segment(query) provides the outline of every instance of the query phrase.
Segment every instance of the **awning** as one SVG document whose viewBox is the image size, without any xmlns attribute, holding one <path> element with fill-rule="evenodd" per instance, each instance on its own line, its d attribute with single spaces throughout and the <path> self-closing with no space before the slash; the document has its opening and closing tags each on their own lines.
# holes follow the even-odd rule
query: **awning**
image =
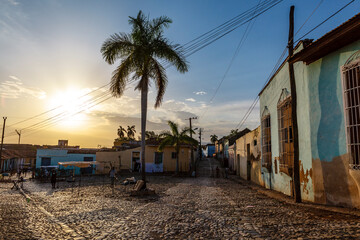
<svg viewBox="0 0 360 240">
<path fill-rule="evenodd" d="M 58 168 L 58 166 L 56 165 L 50 165 L 46 166 L 40 166 L 40 168 Z"/>
<path fill-rule="evenodd" d="M 84 168 L 91 167 L 91 165 L 95 165 L 100 164 L 95 161 L 82 161 L 80 162 L 58 162 L 58 166 L 59 165 L 64 167 L 73 166 L 81 168 Z"/>
</svg>

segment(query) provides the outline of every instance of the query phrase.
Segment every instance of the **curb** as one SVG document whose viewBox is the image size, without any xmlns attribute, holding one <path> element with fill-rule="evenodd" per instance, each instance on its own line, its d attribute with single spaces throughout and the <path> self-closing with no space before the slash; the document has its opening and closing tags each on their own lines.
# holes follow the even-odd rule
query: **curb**
<svg viewBox="0 0 360 240">
<path fill-rule="evenodd" d="M 355 208 L 342 207 L 336 206 L 323 205 L 312 202 L 306 201 L 299 203 L 294 202 L 294 201 L 291 197 L 280 192 L 278 192 L 272 189 L 268 189 L 249 181 L 244 180 L 237 176 L 235 177 L 229 177 L 228 179 L 237 183 L 248 187 L 268 197 L 279 201 L 288 204 L 295 206 L 322 210 L 340 214 L 350 215 L 360 217 L 360 210 Z"/>
</svg>

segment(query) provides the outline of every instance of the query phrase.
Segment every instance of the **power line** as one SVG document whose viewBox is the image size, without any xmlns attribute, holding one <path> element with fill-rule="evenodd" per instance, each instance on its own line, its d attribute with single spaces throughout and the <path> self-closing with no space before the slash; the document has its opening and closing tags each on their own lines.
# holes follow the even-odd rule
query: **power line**
<svg viewBox="0 0 360 240">
<path fill-rule="evenodd" d="M 319 24 L 313 28 L 305 34 L 302 36 L 297 40 L 294 42 L 298 42 L 299 41 L 312 32 L 326 22 L 333 17 L 339 13 L 344 9 L 355 1 L 356 0 L 352 0 L 347 4 L 331 15 Z"/>
<path fill-rule="evenodd" d="M 11 127 L 18 124 L 28 121 L 43 115 L 60 108 L 64 105 L 60 105 L 58 106 L 46 111 L 39 114 L 26 119 L 15 123 L 8 126 L 9 127 Z M 106 84 L 98 88 L 97 88 L 94 90 L 79 97 L 78 99 L 80 99 L 96 91 L 100 90 L 100 89 L 105 87 L 111 83 L 107 83 L 109 84 Z"/>
<path fill-rule="evenodd" d="M 241 47 L 251 30 L 255 22 L 255 19 L 254 21 L 250 21 L 246 28 L 244 33 L 238 44 L 236 49 L 228 66 L 224 74 L 215 91 L 212 97 L 210 98 L 209 103 L 210 104 L 211 104 L 221 86 L 227 75 L 236 57 L 237 57 Z M 200 118 L 203 118 L 207 111 L 209 107 L 209 105 L 207 105 L 206 108 Z M 261 0 L 260 0 L 258 4 L 258 6 L 261 2 Z M 252 13 L 255 14 L 256 14 L 256 12 Z"/>
<path fill-rule="evenodd" d="M 306 36 L 317 28 L 336 15 L 348 6 L 356 0 L 352 0 L 337 11 L 331 15 L 319 24 L 305 34 L 297 40 L 294 42 L 298 42 Z M 249 116 L 259 100 L 259 96 L 257 95 L 253 103 L 249 108 L 242 119 L 236 127 L 235 129 L 239 127 L 240 129 L 246 121 Z M 320 2 L 308 18 L 296 33 L 295 35 L 297 34 L 309 19 L 319 7 L 323 1 L 323 0 L 320 1 Z M 274 70 L 273 71 L 274 73 L 271 73 L 270 78 L 268 78 L 264 85 L 264 88 L 268 82 L 269 81 L 270 81 L 272 75 L 275 73 Z M 280 60 L 283 57 L 280 57 L 277 63 L 278 64 Z M 285 49 L 282 55 L 284 55 L 284 52 L 286 52 L 286 47 Z M 277 67 L 273 69 L 275 69 L 279 68 Z"/>
<path fill-rule="evenodd" d="M 261 14 L 267 11 L 284 0 L 276 0 L 274 1 L 268 1 L 258 5 L 224 23 L 202 35 L 189 42 L 184 45 L 185 49 L 186 57 L 191 55 L 226 35 L 233 31 L 244 24 L 250 21 Z M 49 118 L 22 129 L 25 130 L 34 131 L 41 128 L 52 125 L 66 117 L 66 110 Z M 13 126 L 33 119 L 48 113 L 62 107 L 62 105 L 54 108 L 47 111 L 24 120 L 20 121 L 9 126 Z M 83 97 L 106 86 L 110 84 L 109 83 L 93 91 L 84 95 Z M 250 13 L 254 15 L 257 12 L 261 12 L 249 19 L 247 19 Z M 91 99 L 88 101 L 95 101 L 98 99 Z M 105 97 L 106 93 L 100 96 Z M 84 108 L 81 112 L 86 110 Z M 112 98 L 110 97 L 105 100 Z M 7 136 L 12 136 L 11 134 Z"/>
</svg>

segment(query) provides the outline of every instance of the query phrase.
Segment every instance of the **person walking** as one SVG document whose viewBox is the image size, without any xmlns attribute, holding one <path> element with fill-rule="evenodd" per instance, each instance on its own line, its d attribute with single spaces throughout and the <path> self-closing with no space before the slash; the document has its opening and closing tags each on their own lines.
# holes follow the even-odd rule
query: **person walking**
<svg viewBox="0 0 360 240">
<path fill-rule="evenodd" d="M 115 177 L 116 171 L 114 167 L 112 167 L 109 173 L 110 174 L 111 182 L 111 186 L 114 187 L 115 179 Z"/>
<path fill-rule="evenodd" d="M 57 188 L 55 187 L 56 183 L 56 180 L 57 174 L 55 169 L 53 169 L 51 173 L 51 179 L 52 189 L 53 189 Z"/>
</svg>

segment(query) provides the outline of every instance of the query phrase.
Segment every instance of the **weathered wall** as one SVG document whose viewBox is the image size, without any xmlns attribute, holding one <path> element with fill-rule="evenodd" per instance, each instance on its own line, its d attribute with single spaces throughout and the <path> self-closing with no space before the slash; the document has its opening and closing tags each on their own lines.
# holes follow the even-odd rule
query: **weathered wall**
<svg viewBox="0 0 360 240">
<path fill-rule="evenodd" d="M 136 148 L 123 151 L 105 152 L 99 152 L 95 155 L 97 156 L 97 161 L 102 163 L 101 167 L 97 167 L 97 173 L 103 173 L 107 174 L 110 170 L 110 162 L 118 172 L 120 163 L 119 160 L 119 155 L 121 158 L 121 169 L 132 169 L 132 152 L 141 152 L 141 147 L 138 148 Z M 176 159 L 172 157 L 172 152 L 176 152 L 173 147 L 165 147 L 163 151 L 163 157 L 162 172 L 174 172 L 176 169 Z M 186 147 L 181 147 L 179 155 L 179 172 L 185 172 L 189 171 L 190 157 L 190 148 Z M 154 163 L 155 159 L 155 152 L 157 152 L 157 146 L 146 146 L 145 153 L 145 162 L 147 166 L 147 171 L 152 172 L 151 168 Z"/>
<path fill-rule="evenodd" d="M 262 168 L 264 183 L 266 187 L 276 190 L 283 193 L 287 195 L 291 195 L 291 177 L 290 177 L 284 173 L 280 173 L 278 168 L 279 166 L 278 162 L 279 152 L 279 145 L 278 126 L 277 105 L 283 89 L 286 88 L 289 93 L 290 91 L 290 86 L 288 69 L 288 65 L 286 62 L 279 70 L 261 94 L 260 97 L 260 115 L 264 110 L 266 106 L 270 114 L 271 135 L 272 168 L 269 170 L 265 168 Z M 274 161 L 278 161 L 276 165 Z"/>
<path fill-rule="evenodd" d="M 313 171 L 314 201 L 319 203 L 360 207 L 359 198 L 358 181 L 354 174 L 349 169 L 349 161 L 347 155 L 344 116 L 341 76 L 341 67 L 353 53 L 360 49 L 360 40 L 354 43 L 328 55 L 309 65 L 306 72 L 309 84 L 310 111 L 311 147 Z"/>
<path fill-rule="evenodd" d="M 97 162 L 101 164 L 96 168 L 96 174 L 105 174 L 109 173 L 110 169 L 111 166 L 115 167 L 115 170 L 118 171 L 121 169 L 132 169 L 132 153 L 135 152 L 141 152 L 141 148 L 140 147 L 136 148 L 122 151 L 104 152 L 97 152 L 96 155 Z"/>
<path fill-rule="evenodd" d="M 165 147 L 163 151 L 164 155 L 163 156 L 163 171 L 166 172 L 174 172 L 176 169 L 176 159 L 171 158 L 172 156 L 172 152 L 175 152 L 175 149 L 172 147 Z M 181 172 L 185 172 L 189 171 L 191 158 L 190 157 L 190 148 L 188 147 L 182 147 L 180 148 L 179 157 L 179 171 Z M 146 152 L 146 163 L 154 163 L 155 152 L 157 151 L 157 147 L 147 147 Z"/>
<path fill-rule="evenodd" d="M 234 145 L 229 146 L 228 151 L 229 158 L 228 159 L 228 166 L 231 171 L 233 171 L 235 168 L 235 156 L 236 144 L 232 144 Z"/>
<path fill-rule="evenodd" d="M 37 150 L 36 161 L 36 168 L 40 168 L 41 166 L 41 158 L 44 157 L 50 157 L 51 159 L 51 165 L 53 166 L 58 165 L 58 162 L 69 162 L 84 161 L 84 157 L 92 157 L 94 162 L 95 160 L 96 162 L 96 155 L 94 154 L 77 154 L 73 153 L 69 154 L 68 155 L 67 150 L 59 149 L 39 149 Z M 76 175 L 80 174 L 80 168 L 76 167 L 75 168 L 75 173 Z M 65 169 L 74 169 L 72 168 L 74 167 L 70 166 Z M 95 169 L 94 168 L 93 173 L 95 173 Z"/>
<path fill-rule="evenodd" d="M 236 155 L 240 155 L 240 167 L 235 159 L 235 169 L 240 170 L 238 175 L 244 179 L 249 179 L 254 182 L 260 185 L 264 184 L 262 175 L 261 170 L 261 153 L 260 140 L 261 136 L 260 127 L 259 127 L 248 133 L 236 140 Z M 247 149 L 248 143 L 250 146 L 250 150 L 249 154 Z M 248 156 L 249 155 L 250 164 L 248 167 Z"/>
</svg>

